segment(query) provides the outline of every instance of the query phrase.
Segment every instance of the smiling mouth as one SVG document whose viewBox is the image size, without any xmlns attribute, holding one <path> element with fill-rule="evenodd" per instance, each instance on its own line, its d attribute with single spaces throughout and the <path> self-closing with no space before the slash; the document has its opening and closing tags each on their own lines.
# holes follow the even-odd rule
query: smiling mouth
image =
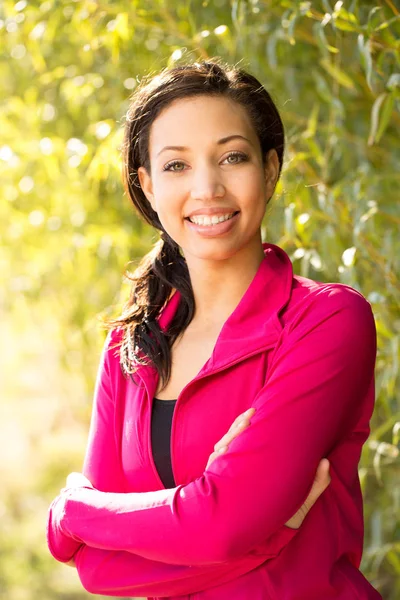
<svg viewBox="0 0 400 600">
<path fill-rule="evenodd" d="M 241 211 L 234 211 L 236 212 L 228 213 L 226 215 L 200 216 L 185 217 L 187 218 L 185 219 L 196 225 L 207 227 L 211 227 L 231 219 Z"/>
</svg>

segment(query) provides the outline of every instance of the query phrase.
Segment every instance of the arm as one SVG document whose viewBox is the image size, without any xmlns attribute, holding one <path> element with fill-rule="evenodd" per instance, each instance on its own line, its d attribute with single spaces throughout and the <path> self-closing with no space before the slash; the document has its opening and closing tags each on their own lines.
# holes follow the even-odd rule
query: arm
<svg viewBox="0 0 400 600">
<path fill-rule="evenodd" d="M 95 488 L 102 491 L 123 491 L 123 481 L 122 474 L 119 468 L 119 463 L 114 436 L 113 412 L 111 410 L 112 401 L 107 350 L 112 338 L 111 333 L 109 333 L 104 345 L 97 373 L 94 394 L 94 404 L 91 419 L 88 443 L 84 463 L 83 473 Z M 73 564 L 74 556 L 82 544 L 65 535 L 52 517 L 60 497 L 58 495 L 50 505 L 48 513 L 46 533 L 48 548 L 55 559 L 61 562 Z"/>
<path fill-rule="evenodd" d="M 83 587 L 90 593 L 97 594 L 135 597 L 150 596 L 178 596 L 197 593 L 207 589 L 227 583 L 256 568 L 265 562 L 266 558 L 263 554 L 249 555 L 228 563 L 213 565 L 173 565 L 144 558 L 128 552 L 112 551 L 103 550 L 82 545 L 75 556 L 76 567 Z"/>
<path fill-rule="evenodd" d="M 269 558 L 266 552 L 251 554 L 233 563 L 221 565 L 204 566 L 173 565 L 163 562 L 150 560 L 131 553 L 97 549 L 81 543 L 64 534 L 53 517 L 61 498 L 59 495 L 50 505 L 47 527 L 47 541 L 51 554 L 59 561 L 76 567 L 84 588 L 91 593 L 144 596 L 151 595 L 180 595 L 192 593 L 227 582 L 257 567 Z M 110 382 L 107 350 L 111 340 L 109 335 L 104 346 L 96 381 L 88 444 L 85 457 L 83 472 L 88 481 L 83 477 L 73 480 L 69 475 L 66 488 L 81 486 L 90 488 L 92 483 L 95 488 L 104 491 L 124 491 L 124 479 L 118 455 L 113 423 L 114 407 L 112 396 L 112 386 Z M 296 530 L 285 527 L 268 540 L 268 548 L 271 557 L 277 555 L 280 551 L 296 534 Z M 315 485 L 314 502 L 327 486 L 324 481 Z M 217 443 L 227 445 L 237 434 L 232 432 Z"/>
<path fill-rule="evenodd" d="M 82 545 L 76 555 L 73 566 L 76 566 L 84 588 L 91 593 L 124 596 L 178 596 L 196 593 L 232 581 L 261 565 L 267 558 L 263 548 L 233 561 L 216 565 L 197 565 L 193 566 L 181 565 L 172 565 L 143 558 L 128 552 L 102 550 Z M 327 469 L 328 465 L 325 458 L 320 464 L 311 491 L 299 515 L 295 515 L 291 520 L 294 527 L 299 527 L 312 506 L 329 484 L 330 480 Z M 227 444 L 231 441 L 225 436 L 219 443 Z"/>
<path fill-rule="evenodd" d="M 364 399 L 373 377 L 376 352 L 376 335 L 374 321 L 370 306 L 362 296 L 347 287 L 319 289 L 313 305 L 298 322 L 288 328 L 275 356 L 269 379 L 253 402 L 256 412 L 250 427 L 233 441 L 228 451 L 220 457 L 196 481 L 172 489 L 136 494 L 104 493 L 88 489 L 69 490 L 61 503 L 55 522 L 66 536 L 100 549 L 126 550 L 152 560 L 167 561 L 172 564 L 206 565 L 232 560 L 249 552 L 275 533 L 303 503 L 311 486 L 319 460 L 330 452 L 338 441 L 352 429 L 362 412 Z"/>
</svg>

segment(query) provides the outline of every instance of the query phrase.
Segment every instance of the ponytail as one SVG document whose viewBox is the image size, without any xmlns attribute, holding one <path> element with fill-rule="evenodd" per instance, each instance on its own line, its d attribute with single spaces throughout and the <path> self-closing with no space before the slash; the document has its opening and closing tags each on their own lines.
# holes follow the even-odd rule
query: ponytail
<svg viewBox="0 0 400 600">
<path fill-rule="evenodd" d="M 149 253 L 143 259 L 133 274 L 126 272 L 125 276 L 133 282 L 129 299 L 122 312 L 122 316 L 107 321 L 107 327 L 112 328 L 117 327 L 123 330 L 123 334 L 120 349 L 120 362 L 122 370 L 126 376 L 131 375 L 138 364 L 152 364 L 158 372 L 164 388 L 171 375 L 171 347 L 180 334 L 184 331 L 192 319 L 194 312 L 194 298 L 186 261 L 181 254 L 179 246 L 163 231 L 160 239 Z M 175 289 L 181 293 L 179 307 L 166 332 L 162 331 L 157 318 Z"/>
</svg>

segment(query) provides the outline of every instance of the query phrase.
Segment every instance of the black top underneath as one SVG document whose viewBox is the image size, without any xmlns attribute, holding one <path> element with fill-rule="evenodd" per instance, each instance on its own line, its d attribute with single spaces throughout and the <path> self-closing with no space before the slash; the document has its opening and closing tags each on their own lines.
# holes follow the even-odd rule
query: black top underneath
<svg viewBox="0 0 400 600">
<path fill-rule="evenodd" d="M 171 462 L 170 443 L 172 420 L 176 400 L 162 400 L 154 397 L 152 406 L 151 427 L 151 436 L 152 452 L 155 465 L 161 480 L 167 489 L 176 487 L 173 475 Z"/>
</svg>

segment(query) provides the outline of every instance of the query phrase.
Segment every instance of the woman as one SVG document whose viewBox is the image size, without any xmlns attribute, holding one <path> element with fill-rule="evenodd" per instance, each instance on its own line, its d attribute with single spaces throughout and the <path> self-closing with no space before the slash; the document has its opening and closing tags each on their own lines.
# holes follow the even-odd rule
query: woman
<svg viewBox="0 0 400 600">
<path fill-rule="evenodd" d="M 161 238 L 135 273 L 131 298 L 122 316 L 111 324 L 98 375 L 88 447 L 82 476 L 70 479 L 49 510 L 48 545 L 57 560 L 74 562 L 84 587 L 93 593 L 194 599 L 345 600 L 381 598 L 359 571 L 363 538 L 362 499 L 357 470 L 361 449 L 369 433 L 369 421 L 373 410 L 376 333 L 370 305 L 356 290 L 338 283 L 323 283 L 293 275 L 291 262 L 281 247 L 261 241 L 261 223 L 283 166 L 284 134 L 281 119 L 268 93 L 253 76 L 213 61 L 167 69 L 139 88 L 127 114 L 124 175 L 127 192 L 143 218 L 161 232 Z M 242 418 L 242 429 L 234 428 Z"/>
</svg>

